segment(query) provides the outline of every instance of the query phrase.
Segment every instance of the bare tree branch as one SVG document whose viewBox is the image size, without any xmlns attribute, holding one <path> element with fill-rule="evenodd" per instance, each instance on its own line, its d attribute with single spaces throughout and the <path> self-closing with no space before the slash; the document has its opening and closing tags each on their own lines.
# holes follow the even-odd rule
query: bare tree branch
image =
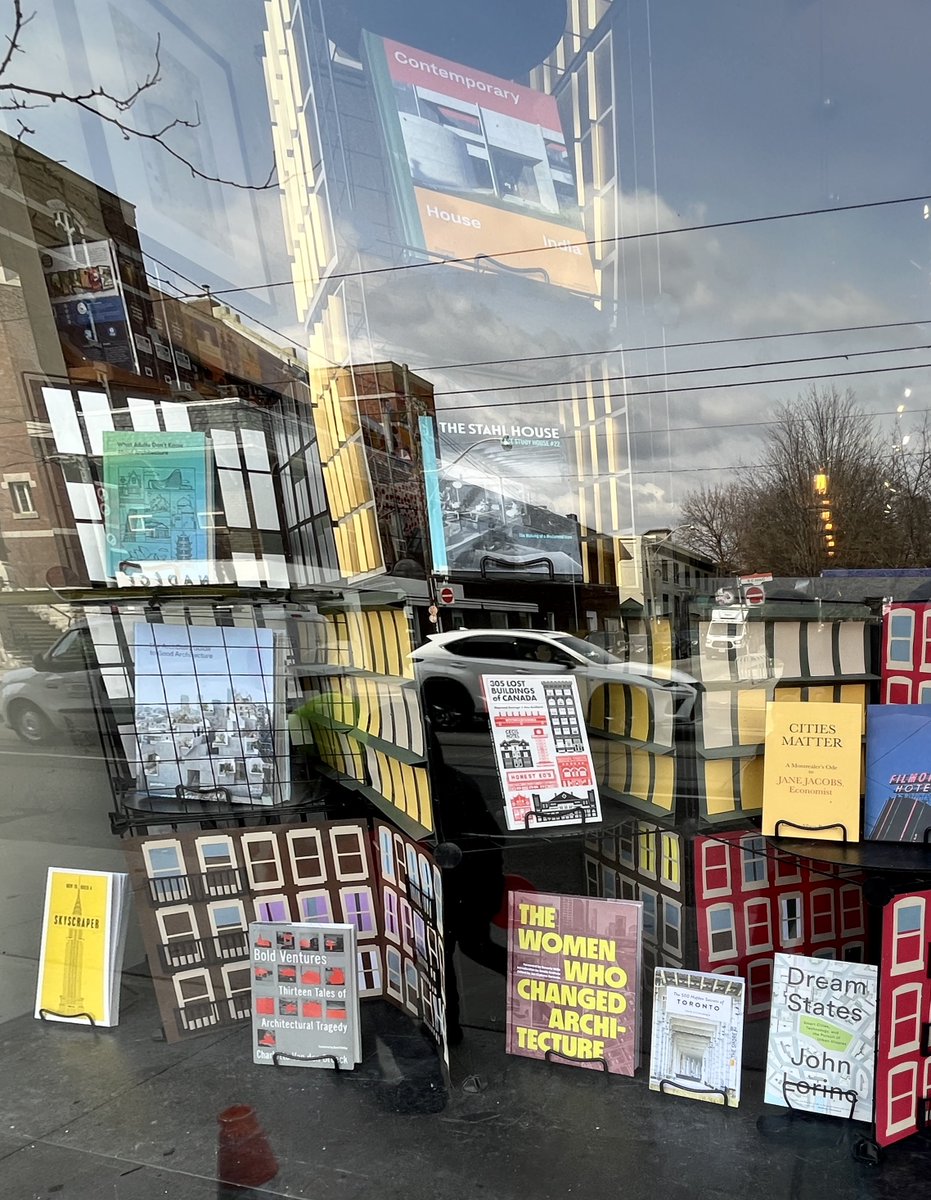
<svg viewBox="0 0 931 1200">
<path fill-rule="evenodd" d="M 203 171 L 164 139 L 173 129 L 197 129 L 201 123 L 199 111 L 193 120 L 179 116 L 159 128 L 147 130 L 124 120 L 124 115 L 130 113 L 142 96 L 158 86 L 162 79 L 161 48 L 160 34 L 156 37 L 153 66 L 144 79 L 125 95 L 120 95 L 101 86 L 82 92 L 69 92 L 26 85 L 15 81 L 1 81 L 15 54 L 24 52 L 21 43 L 23 30 L 36 14 L 24 15 L 21 0 L 11 0 L 13 7 L 13 31 L 7 38 L 7 51 L 0 65 L 0 93 L 5 99 L 0 105 L 0 111 L 23 111 L 65 105 L 84 111 L 117 130 L 126 141 L 136 140 L 153 144 L 187 168 L 194 178 L 243 190 L 263 191 L 273 186 L 276 167 L 272 166 L 264 182 L 254 183 L 231 179 Z M 20 121 L 20 138 L 34 132 Z M 109 105 L 114 111 L 105 111 Z"/>
<path fill-rule="evenodd" d="M 24 16 L 21 0 L 12 0 L 14 11 L 14 25 L 12 33 L 6 37 L 8 45 L 7 51 L 0 63 L 0 78 L 2 78 L 11 63 L 14 54 L 22 52 L 20 41 L 23 30 L 35 18 L 35 11 L 28 16 Z"/>
<path fill-rule="evenodd" d="M 776 575 L 811 576 L 831 566 L 854 568 L 924 565 L 931 562 L 931 429 L 929 425 L 890 446 L 879 434 L 875 419 L 858 406 L 852 393 L 814 385 L 805 393 L 778 408 L 757 460 L 739 483 L 699 489 L 686 495 L 681 511 L 691 527 L 684 538 L 723 569 L 770 570 Z"/>
</svg>

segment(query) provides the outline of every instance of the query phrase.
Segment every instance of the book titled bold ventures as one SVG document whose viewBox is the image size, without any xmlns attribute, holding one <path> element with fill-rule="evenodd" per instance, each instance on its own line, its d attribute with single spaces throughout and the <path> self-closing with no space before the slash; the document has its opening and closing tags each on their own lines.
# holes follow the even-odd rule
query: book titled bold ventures
<svg viewBox="0 0 931 1200">
<path fill-rule="evenodd" d="M 254 923 L 249 930 L 252 988 L 253 1061 L 258 1064 L 276 1063 L 278 1056 L 289 1065 L 349 1070 L 361 1060 L 361 1051 L 355 925 L 304 923 Z"/>
</svg>

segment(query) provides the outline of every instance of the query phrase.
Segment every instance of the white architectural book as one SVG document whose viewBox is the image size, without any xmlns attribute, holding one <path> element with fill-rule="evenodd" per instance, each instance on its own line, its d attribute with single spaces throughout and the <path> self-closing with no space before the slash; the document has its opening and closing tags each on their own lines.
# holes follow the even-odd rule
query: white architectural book
<svg viewBox="0 0 931 1200">
<path fill-rule="evenodd" d="M 650 1090 L 736 1107 L 740 1098 L 741 1062 L 745 997 L 745 982 L 737 977 L 660 967 L 655 969 L 650 1078 Z"/>
</svg>

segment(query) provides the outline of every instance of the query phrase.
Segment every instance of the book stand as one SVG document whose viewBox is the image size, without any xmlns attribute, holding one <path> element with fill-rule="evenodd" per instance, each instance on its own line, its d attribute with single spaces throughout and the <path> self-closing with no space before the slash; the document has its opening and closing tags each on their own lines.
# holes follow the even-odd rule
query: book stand
<svg viewBox="0 0 931 1200">
<path fill-rule="evenodd" d="M 580 825 L 584 828 L 587 823 L 586 810 L 581 806 L 560 812 L 560 816 L 566 816 L 579 814 L 580 820 Z M 524 821 L 524 827 L 528 832 L 531 828 L 530 823 L 531 818 L 535 817 L 540 819 L 540 814 L 534 810 L 530 810 L 525 814 Z M 549 823 L 544 820 L 539 822 L 544 826 Z"/>
<path fill-rule="evenodd" d="M 726 1089 L 698 1087 L 664 1078 L 659 1081 L 659 1092 L 665 1095 L 667 1087 L 689 1092 L 698 1096 L 715 1095 L 721 1095 L 725 1108 L 731 1105 Z"/>
<path fill-rule="evenodd" d="M 606 1061 L 603 1057 L 593 1058 L 583 1058 L 576 1056 L 557 1052 L 553 1050 L 549 1050 L 544 1053 L 544 1061 L 548 1063 L 552 1063 L 554 1058 L 581 1064 L 597 1064 L 606 1076 L 608 1073 L 608 1065 Z"/>
<path fill-rule="evenodd" d="M 70 1014 L 66 1014 L 47 1008 L 40 1008 L 38 1011 L 39 1018 L 43 1021 L 47 1021 L 50 1017 L 54 1017 L 69 1023 L 74 1022 L 78 1022 L 80 1018 L 85 1018 L 90 1027 L 97 1029 L 97 1025 L 94 1019 L 90 1013 L 85 1012 Z"/>
<path fill-rule="evenodd" d="M 844 1092 L 844 1098 L 850 1102 L 850 1109 L 848 1115 L 837 1118 L 846 1124 L 854 1135 L 850 1153 L 853 1160 L 867 1167 L 879 1167 L 882 1157 L 882 1152 L 874 1136 L 854 1131 L 854 1113 L 859 1096 L 853 1088 Z M 814 1112 L 794 1107 L 789 1100 L 786 1089 L 785 1080 L 782 1081 L 782 1096 L 787 1112 L 773 1115 L 763 1114 L 756 1121 L 758 1132 L 765 1136 L 771 1136 L 782 1132 L 796 1121 L 811 1121 L 822 1116 L 833 1115 Z"/>
<path fill-rule="evenodd" d="M 792 829 L 806 833 L 817 832 L 834 829 L 838 829 L 842 831 L 843 836 L 840 840 L 847 844 L 851 841 L 847 828 L 843 823 L 837 822 L 824 825 L 808 825 L 800 824 L 784 819 L 780 819 L 775 822 L 774 835 L 778 837 L 785 836 L 781 830 L 781 826 L 787 826 Z"/>
<path fill-rule="evenodd" d="M 302 1063 L 327 1061 L 331 1062 L 335 1071 L 340 1072 L 343 1070 L 335 1056 L 329 1054 L 314 1056 L 304 1056 L 280 1051 L 276 1051 L 272 1057 L 272 1062 L 275 1067 L 287 1066 L 293 1063 L 302 1062 Z M 290 1060 L 282 1065 L 281 1060 Z"/>
</svg>

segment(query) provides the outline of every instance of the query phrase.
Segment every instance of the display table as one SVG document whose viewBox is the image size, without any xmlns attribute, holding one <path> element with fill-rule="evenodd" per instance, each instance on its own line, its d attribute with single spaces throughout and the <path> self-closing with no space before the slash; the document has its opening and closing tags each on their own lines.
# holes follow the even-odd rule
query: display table
<svg viewBox="0 0 931 1200">
<path fill-rule="evenodd" d="M 856 842 L 829 841 L 818 839 L 795 839 L 770 837 L 766 840 L 775 847 L 809 860 L 822 862 L 868 873 L 881 872 L 912 873 L 921 876 L 924 881 L 931 879 L 931 845 L 868 841 Z"/>
</svg>

